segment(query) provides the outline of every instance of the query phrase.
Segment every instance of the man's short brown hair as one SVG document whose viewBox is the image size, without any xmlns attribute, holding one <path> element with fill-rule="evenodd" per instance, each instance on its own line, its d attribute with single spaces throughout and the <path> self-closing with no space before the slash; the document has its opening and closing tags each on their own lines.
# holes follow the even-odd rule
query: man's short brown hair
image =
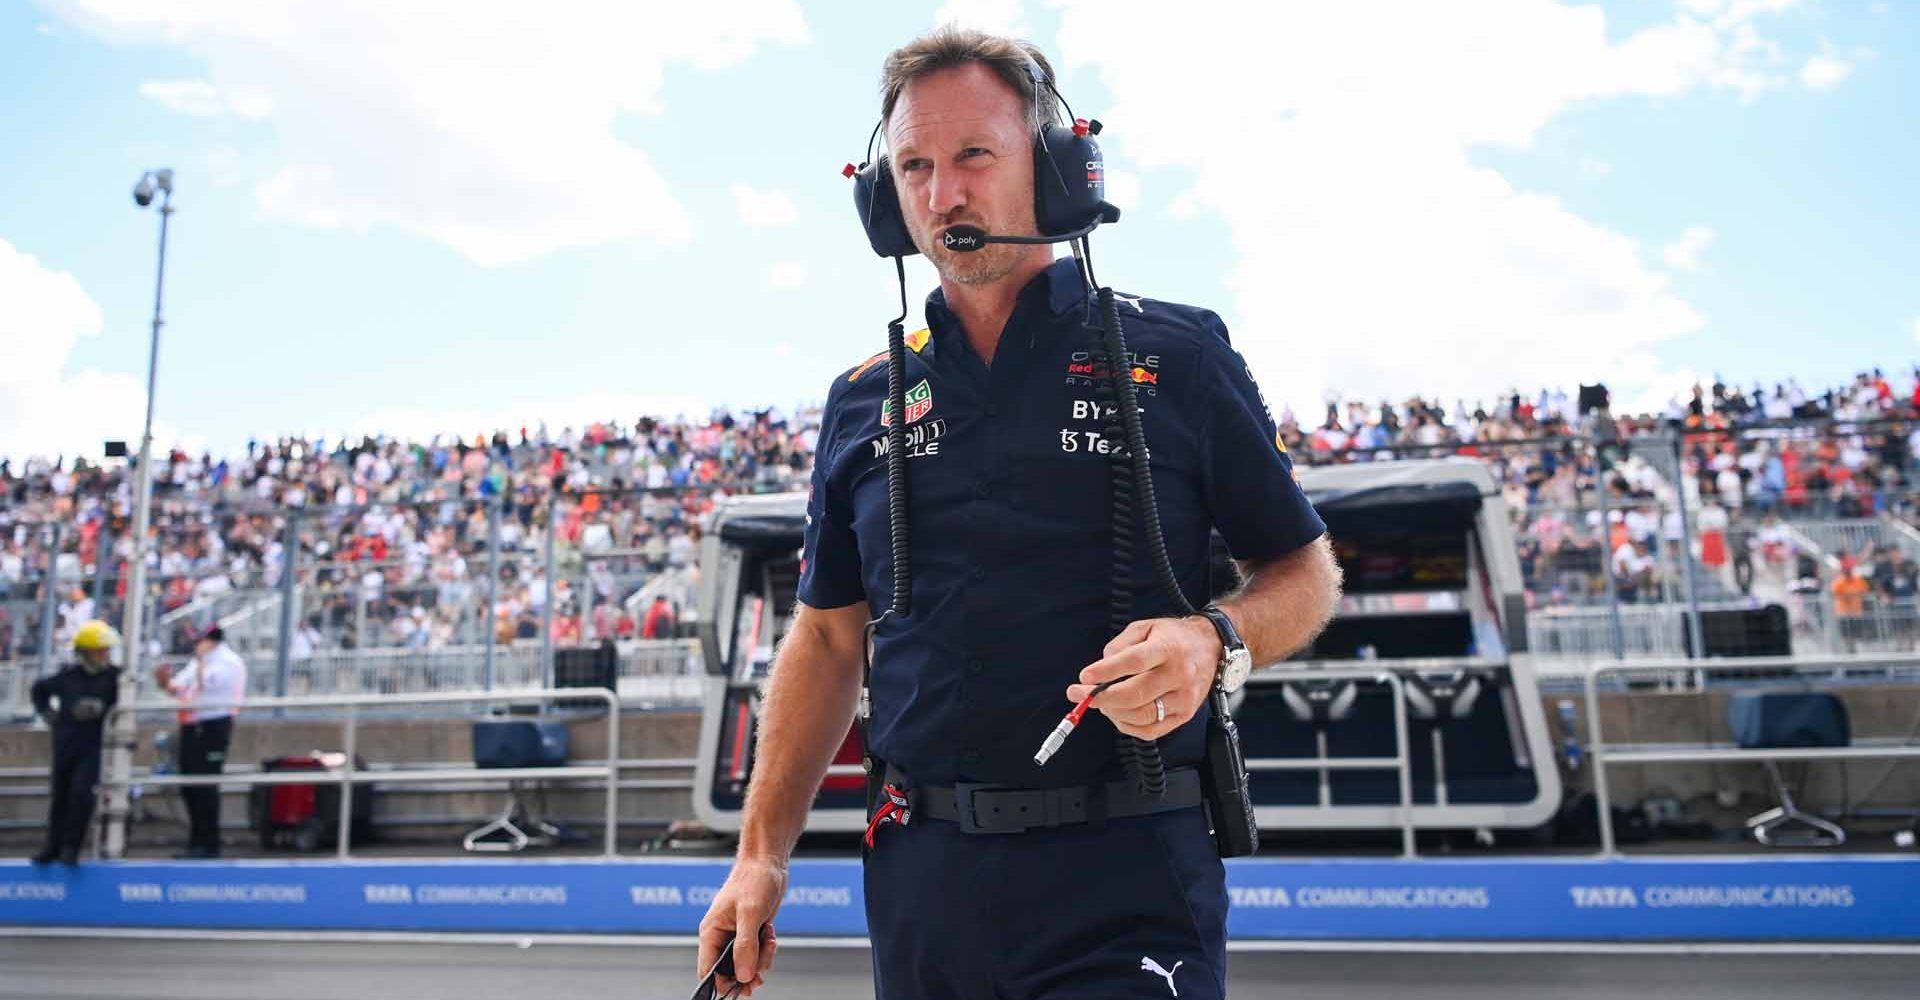
<svg viewBox="0 0 1920 1000">
<path fill-rule="evenodd" d="M 883 65 L 881 85 L 882 107 L 882 133 L 906 85 L 940 71 L 979 62 L 989 68 L 1019 95 L 1030 131 L 1037 136 L 1044 124 L 1055 119 L 1057 98 L 1047 84 L 1034 80 L 1035 71 L 1046 81 L 1052 80 L 1053 69 L 1038 47 L 1031 43 L 948 24 L 890 53 Z"/>
</svg>

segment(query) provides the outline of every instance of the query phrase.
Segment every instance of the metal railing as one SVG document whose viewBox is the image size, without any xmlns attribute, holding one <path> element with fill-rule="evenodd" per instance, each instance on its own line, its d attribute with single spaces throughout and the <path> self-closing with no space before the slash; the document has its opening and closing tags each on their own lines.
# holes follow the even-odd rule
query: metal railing
<svg viewBox="0 0 1920 1000">
<path fill-rule="evenodd" d="M 1857 553 L 1895 541 L 1894 532 L 1887 521 L 1877 518 L 1851 518 L 1847 519 L 1812 519 L 1789 522 L 1790 530 L 1808 541 L 1825 556 L 1832 557 Z"/>
<path fill-rule="evenodd" d="M 29 691 L 38 674 L 37 663 L 29 662 L 0 663 L 0 722 L 26 717 L 31 713 Z"/>
<path fill-rule="evenodd" d="M 338 858 L 350 858 L 353 787 L 357 784 L 411 784 L 479 779 L 497 781 L 581 779 L 599 777 L 605 780 L 604 856 L 617 856 L 617 800 L 619 784 L 619 695 L 604 688 L 544 688 L 524 691 L 264 698 L 247 700 L 245 708 L 343 708 L 343 765 L 323 779 L 314 771 L 264 772 L 206 775 L 150 775 L 124 783 L 146 787 L 299 784 L 317 784 L 327 779 L 339 784 Z M 524 768 L 453 768 L 379 772 L 358 770 L 355 759 L 360 709 L 368 707 L 387 707 L 397 704 L 441 704 L 461 702 L 536 703 L 560 699 L 594 698 L 607 704 L 607 756 L 602 763 Z M 117 716 L 126 713 L 174 713 L 180 709 L 176 702 L 148 702 L 113 706 L 104 722 L 109 733 Z M 103 772 L 97 786 L 101 822 L 107 822 L 106 798 L 119 784 L 111 774 Z M 221 707 L 221 703 L 202 701 L 196 707 Z M 96 840 L 96 853 L 106 840 Z"/>
<path fill-rule="evenodd" d="M 1608 764 L 1639 765 L 1666 763 L 1713 763 L 1920 758 L 1920 743 L 1875 743 L 1829 748 L 1748 748 L 1711 744 L 1666 745 L 1656 749 L 1625 749 L 1610 751 L 1604 739 L 1599 701 L 1601 676 L 1683 671 L 1742 670 L 1759 669 L 1788 672 L 1802 678 L 1791 684 L 1796 689 L 1831 687 L 1849 669 L 1909 670 L 1920 668 L 1920 655 L 1910 654 L 1894 657 L 1814 660 L 1797 657 L 1746 658 L 1731 660 L 1676 660 L 1657 662 L 1596 664 L 1587 677 L 1585 689 L 1589 734 L 1588 739 L 1600 837 L 1599 856 L 1617 856 L 1606 770 Z M 1741 683 L 1742 687 L 1779 687 L 1779 683 L 1767 684 Z"/>
<path fill-rule="evenodd" d="M 1588 662 L 1616 659 L 1613 630 L 1614 609 L 1603 607 L 1561 608 L 1530 612 L 1526 621 L 1530 654 L 1545 673 L 1578 673 Z M 1620 627 L 1621 653 L 1630 658 L 1685 656 L 1684 620 L 1685 606 L 1676 604 L 1634 605 L 1620 605 L 1616 611 Z"/>
<path fill-rule="evenodd" d="M 1395 754 L 1390 757 L 1316 757 L 1312 758 L 1274 757 L 1249 758 L 1246 763 L 1250 774 L 1264 771 L 1275 772 L 1351 770 L 1395 770 L 1399 780 L 1399 810 L 1403 859 L 1416 858 L 1415 828 L 1411 754 L 1405 683 L 1392 669 L 1372 668 L 1337 668 L 1317 666 L 1306 670 L 1271 668 L 1259 675 L 1262 684 L 1304 680 L 1352 680 L 1386 685 L 1391 693 L 1394 709 Z"/>
<path fill-rule="evenodd" d="M 312 656 L 292 660 L 289 676 L 290 695 L 417 693 L 484 690 L 485 662 L 481 645 L 431 648 L 385 648 L 354 650 L 316 650 Z M 698 639 L 634 640 L 618 644 L 618 677 L 623 690 L 630 688 L 657 703 L 673 702 L 678 696 L 671 681 L 686 678 L 696 679 L 703 673 Z M 545 671 L 543 646 L 537 641 L 527 640 L 494 648 L 493 690 L 518 690 L 551 686 Z M 249 672 L 249 692 L 270 694 L 277 679 L 272 672 L 262 670 Z"/>
<path fill-rule="evenodd" d="M 1855 598 L 1859 603 L 1858 613 L 1843 613 L 1832 593 L 1790 595 L 1786 602 L 1800 647 L 1835 653 L 1881 654 L 1911 651 L 1920 637 L 1920 603 L 1912 598 L 1892 599 L 1876 593 Z"/>
</svg>

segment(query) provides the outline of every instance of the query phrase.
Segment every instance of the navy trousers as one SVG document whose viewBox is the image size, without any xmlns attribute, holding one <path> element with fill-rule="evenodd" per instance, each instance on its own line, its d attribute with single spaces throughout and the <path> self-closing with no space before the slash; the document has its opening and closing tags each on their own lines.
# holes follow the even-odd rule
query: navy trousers
<svg viewBox="0 0 1920 1000">
<path fill-rule="evenodd" d="M 56 748 L 50 774 L 50 798 L 46 850 L 55 853 L 65 850 L 78 851 L 83 847 L 95 805 L 95 790 L 101 767 L 101 745 L 97 743 L 76 743 Z"/>
<path fill-rule="evenodd" d="M 956 823 L 915 817 L 910 824 L 881 826 L 864 865 L 864 889 L 878 1000 L 1065 1000 L 1069 998 L 1166 998 L 1216 1000 L 1225 996 L 1226 877 L 1201 807 L 1151 815 L 1109 819 L 1102 828 L 1079 824 L 1000 835 L 965 834 Z"/>
</svg>

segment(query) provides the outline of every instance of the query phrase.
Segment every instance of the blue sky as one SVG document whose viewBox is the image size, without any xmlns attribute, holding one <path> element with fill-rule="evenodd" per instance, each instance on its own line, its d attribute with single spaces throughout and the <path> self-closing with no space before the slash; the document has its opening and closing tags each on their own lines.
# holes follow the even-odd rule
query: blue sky
<svg viewBox="0 0 1920 1000">
<path fill-rule="evenodd" d="M 1179 22 L 1149 3 L 713 4 L 702 10 L 612 5 L 459 4 L 459 15 L 395 14 L 391 3 L 0 2 L 0 455 L 97 449 L 101 438 L 138 436 L 158 218 L 127 196 L 143 168 L 171 165 L 178 174 L 158 403 L 160 442 L 233 451 L 250 436 L 374 430 L 476 434 L 500 427 L 818 400 L 831 376 L 880 348 L 894 301 L 890 266 L 866 250 L 839 165 L 858 157 L 874 118 L 877 67 L 889 48 L 947 18 L 1025 34 L 1052 54 L 1075 109 L 1106 120 L 1109 170 L 1127 218 L 1095 240 L 1103 277 L 1120 288 L 1219 310 L 1273 401 L 1311 417 L 1327 396 L 1472 398 L 1600 378 L 1626 398 L 1655 405 L 1700 376 L 1830 383 L 1874 364 L 1904 372 L 1920 354 L 1920 198 L 1914 191 L 1920 9 L 1910 4 L 1720 0 L 1619 4 L 1182 5 Z M 914 309 L 934 278 L 916 262 Z"/>
</svg>

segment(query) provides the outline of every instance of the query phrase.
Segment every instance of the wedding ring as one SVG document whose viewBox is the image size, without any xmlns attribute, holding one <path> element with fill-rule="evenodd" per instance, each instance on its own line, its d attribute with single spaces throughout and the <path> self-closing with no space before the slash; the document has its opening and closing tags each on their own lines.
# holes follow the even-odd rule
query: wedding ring
<svg viewBox="0 0 1920 1000">
<path fill-rule="evenodd" d="M 1154 705 L 1156 714 L 1155 721 L 1156 724 L 1164 721 L 1167 715 L 1165 703 L 1163 698 L 1155 698 Z"/>
</svg>

